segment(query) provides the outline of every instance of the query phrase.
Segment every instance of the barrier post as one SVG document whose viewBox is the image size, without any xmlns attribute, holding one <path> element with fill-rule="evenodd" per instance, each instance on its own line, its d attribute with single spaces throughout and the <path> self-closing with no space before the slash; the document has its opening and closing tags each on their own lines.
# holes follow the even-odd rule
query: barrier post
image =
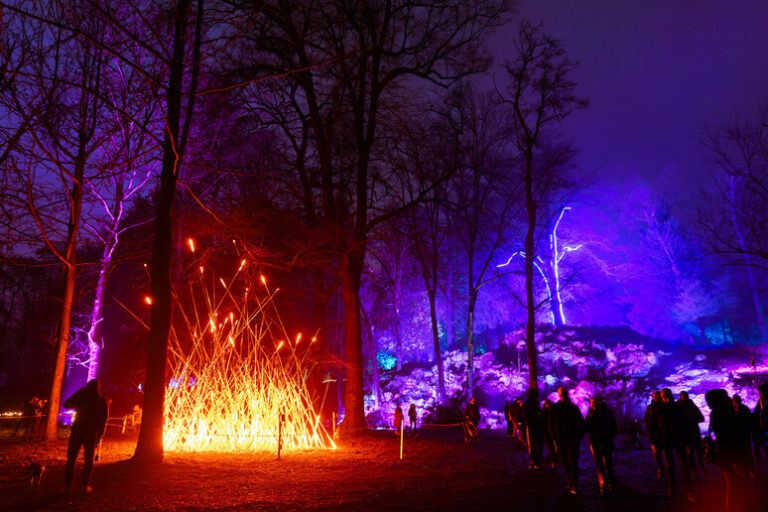
<svg viewBox="0 0 768 512">
<path fill-rule="evenodd" d="M 404 425 L 401 424 L 400 430 L 400 460 L 404 459 L 403 458 L 403 450 L 404 430 Z"/>
<path fill-rule="evenodd" d="M 278 443 L 277 458 L 279 461 L 281 457 L 282 441 L 282 427 L 284 419 L 284 413 L 280 412 L 282 413 L 279 413 L 278 432 Z"/>
<path fill-rule="evenodd" d="M 335 440 L 336 420 L 336 413 L 334 410 L 332 413 L 332 436 Z"/>
</svg>

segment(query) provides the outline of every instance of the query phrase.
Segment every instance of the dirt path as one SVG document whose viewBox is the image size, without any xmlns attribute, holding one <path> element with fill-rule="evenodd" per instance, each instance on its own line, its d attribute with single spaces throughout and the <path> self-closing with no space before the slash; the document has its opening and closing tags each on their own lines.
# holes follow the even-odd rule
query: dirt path
<svg viewBox="0 0 768 512">
<path fill-rule="evenodd" d="M 725 509 L 721 475 L 713 467 L 708 478 L 696 482 L 697 504 L 667 499 L 663 482 L 658 481 L 649 451 L 616 451 L 615 458 L 619 483 L 618 493 L 608 501 L 599 497 L 593 463 L 585 441 L 581 456 L 580 496 L 568 495 L 561 470 L 528 470 L 525 451 L 498 433 L 484 433 L 477 445 L 465 447 L 458 432 L 446 431 L 405 437 L 405 460 L 398 460 L 398 438 L 390 432 L 375 432 L 333 451 L 292 452 L 278 462 L 273 454 L 251 455 L 167 455 L 165 463 L 142 469 L 128 461 L 134 445 L 132 440 L 106 439 L 101 462 L 97 464 L 92 482 L 95 492 L 90 496 L 62 495 L 65 440 L 51 448 L 41 444 L 0 439 L 0 510 L 36 511 L 41 510 L 86 511 L 116 510 L 189 511 L 279 511 L 346 510 L 386 511 L 418 510 L 515 511 L 720 511 Z M 20 478 L 31 460 L 40 460 L 48 466 L 41 488 L 33 490 Z M 78 482 L 79 466 L 74 479 Z"/>
</svg>

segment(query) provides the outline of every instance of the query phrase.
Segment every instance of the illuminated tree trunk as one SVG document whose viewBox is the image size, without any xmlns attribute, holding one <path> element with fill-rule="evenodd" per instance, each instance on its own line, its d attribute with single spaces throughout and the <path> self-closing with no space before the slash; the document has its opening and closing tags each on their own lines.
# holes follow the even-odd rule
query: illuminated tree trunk
<svg viewBox="0 0 768 512">
<path fill-rule="evenodd" d="M 468 306 L 467 323 L 466 327 L 467 333 L 467 349 L 468 353 L 467 366 L 467 388 L 468 398 L 472 398 L 474 395 L 473 378 L 473 366 L 474 344 L 474 313 L 477 296 L 477 289 L 470 289 Z"/>
<path fill-rule="evenodd" d="M 433 344 L 438 376 L 438 394 L 441 405 L 445 405 L 447 401 L 445 386 L 444 369 L 444 365 L 442 357 L 439 336 L 436 308 L 436 294 L 434 290 L 429 290 L 428 293 L 430 308 L 430 315 L 432 332 Z"/>
<path fill-rule="evenodd" d="M 101 351 L 102 346 L 99 339 L 101 330 L 104 291 L 113 248 L 105 247 L 100 266 L 93 304 L 89 322 L 90 327 L 87 334 L 88 344 L 88 369 L 86 382 L 91 380 L 97 378 Z"/>
<path fill-rule="evenodd" d="M 85 163 L 85 158 L 81 151 L 75 161 L 73 186 L 70 195 L 70 217 L 68 225 L 67 247 L 64 265 L 64 287 L 57 339 L 53 376 L 49 401 L 49 412 L 46 422 L 45 439 L 49 441 L 57 440 L 58 434 L 58 415 L 60 408 L 62 387 L 68 346 L 72 307 L 73 303 L 76 277 L 76 250 L 82 204 L 82 192 Z"/>
<path fill-rule="evenodd" d="M 535 313 L 536 305 L 534 301 L 533 287 L 535 250 L 534 243 L 536 220 L 536 204 L 533 198 L 532 155 L 530 151 L 525 153 L 526 160 L 525 167 L 525 189 L 527 220 L 527 229 L 524 242 L 525 258 L 526 308 L 527 312 L 526 337 L 527 356 L 529 368 L 529 389 L 538 390 L 537 371 L 537 353 L 535 341 Z"/>
<path fill-rule="evenodd" d="M 365 427 L 364 405 L 363 366 L 359 291 L 363 265 L 364 249 L 353 247 L 344 256 L 341 267 L 341 274 L 342 296 L 344 307 L 344 332 L 346 376 L 345 391 L 345 416 L 343 424 L 344 431 L 351 432 Z"/>
<path fill-rule="evenodd" d="M 191 0 L 180 0 L 177 5 L 175 25 L 173 54 L 167 91 L 167 128 L 164 139 L 161 179 L 152 250 L 152 260 L 150 273 L 152 300 L 149 341 L 147 355 L 143 413 L 140 432 L 133 459 L 148 462 L 160 462 L 163 457 L 163 433 L 166 361 L 171 322 L 171 300 L 170 275 L 172 228 L 172 217 L 180 156 L 177 152 L 180 121 L 182 80 L 184 71 L 184 58 L 188 8 Z"/>
</svg>

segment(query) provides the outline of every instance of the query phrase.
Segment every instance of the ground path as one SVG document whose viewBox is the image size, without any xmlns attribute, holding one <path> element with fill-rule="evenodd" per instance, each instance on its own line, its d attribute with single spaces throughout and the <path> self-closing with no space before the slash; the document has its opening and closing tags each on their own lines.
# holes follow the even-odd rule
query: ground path
<svg viewBox="0 0 768 512">
<path fill-rule="evenodd" d="M 565 490 L 565 478 L 560 470 L 529 470 L 524 449 L 497 432 L 483 432 L 477 445 L 465 446 L 459 430 L 424 431 L 417 436 L 405 436 L 405 460 L 399 461 L 399 439 L 391 432 L 372 432 L 357 440 L 344 442 L 338 450 L 287 453 L 278 461 L 274 454 L 246 455 L 193 455 L 167 454 L 165 463 L 142 469 L 127 461 L 136 441 L 107 437 L 92 482 L 95 492 L 88 496 L 61 494 L 66 444 L 65 439 L 52 447 L 40 443 L 0 438 L 0 510 L 27 511 L 49 510 L 64 511 L 175 511 L 206 512 L 343 510 L 378 511 L 429 510 L 442 511 L 685 511 L 724 511 L 722 476 L 713 466 L 708 477 L 696 482 L 696 505 L 680 499 L 666 499 L 664 483 L 657 480 L 649 450 L 619 450 L 614 454 L 619 484 L 615 497 L 605 500 L 599 496 L 593 462 L 585 440 L 582 446 L 580 496 L 572 496 Z M 48 465 L 41 488 L 32 490 L 22 478 L 25 466 L 35 459 Z M 79 466 L 74 479 L 78 483 Z"/>
</svg>

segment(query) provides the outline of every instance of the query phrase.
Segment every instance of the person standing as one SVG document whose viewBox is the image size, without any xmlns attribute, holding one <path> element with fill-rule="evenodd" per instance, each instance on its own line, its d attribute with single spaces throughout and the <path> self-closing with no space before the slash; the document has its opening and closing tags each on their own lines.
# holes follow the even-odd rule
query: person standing
<svg viewBox="0 0 768 512">
<path fill-rule="evenodd" d="M 473 396 L 468 404 L 465 410 L 465 415 L 472 423 L 475 428 L 477 428 L 479 424 L 480 418 L 479 406 L 478 405 L 475 398 Z"/>
<path fill-rule="evenodd" d="M 410 423 L 409 428 L 411 432 L 415 431 L 416 430 L 417 420 L 417 413 L 416 409 L 415 404 L 411 403 L 409 409 L 408 414 Z"/>
<path fill-rule="evenodd" d="M 589 435 L 590 448 L 596 464 L 600 494 L 605 495 L 612 493 L 615 488 L 615 473 L 612 460 L 612 454 L 615 448 L 613 441 L 619 431 L 614 415 L 603 399 L 601 395 L 596 395 L 590 399 L 590 406 L 585 421 L 585 430 Z"/>
<path fill-rule="evenodd" d="M 553 402 L 548 398 L 544 400 L 542 411 L 542 420 L 544 439 L 543 444 L 547 447 L 550 460 L 550 468 L 553 469 L 556 467 L 557 453 L 555 446 L 553 433 L 552 432 L 552 418 Z"/>
<path fill-rule="evenodd" d="M 527 446 L 526 439 L 526 431 L 525 420 L 523 414 L 523 401 L 521 397 L 517 397 L 512 409 L 514 420 L 516 424 L 518 442 L 523 446 Z"/>
<path fill-rule="evenodd" d="M 552 420 L 552 429 L 557 449 L 568 479 L 568 489 L 571 494 L 578 495 L 579 456 L 580 445 L 584 432 L 584 419 L 578 407 L 571 402 L 567 388 L 562 387 L 558 389 L 559 401 L 553 405 Z"/>
<path fill-rule="evenodd" d="M 679 462 L 683 475 L 686 496 L 689 501 L 694 501 L 692 487 L 690 467 L 685 452 L 689 436 L 683 411 L 678 403 L 674 401 L 670 388 L 664 388 L 661 393 L 662 401 L 652 410 L 651 423 L 657 434 L 657 441 L 664 458 L 664 465 L 668 488 L 668 495 L 671 497 L 675 495 L 677 490 L 677 484 L 675 472 L 675 458 Z"/>
<path fill-rule="evenodd" d="M 104 432 L 108 415 L 108 403 L 100 393 L 98 379 L 91 379 L 86 386 L 78 390 L 62 404 L 63 408 L 74 409 L 76 413 L 72 425 L 67 451 L 67 460 L 65 468 L 65 492 L 71 492 L 75 463 L 81 447 L 83 448 L 84 463 L 82 480 L 84 493 L 93 492 L 90 483 L 96 447 Z"/>
<path fill-rule="evenodd" d="M 699 424 L 705 420 L 701 412 L 694 402 L 690 399 L 687 391 L 680 391 L 678 403 L 683 411 L 688 432 L 688 444 L 686 451 L 691 470 L 694 473 L 697 463 L 702 475 L 708 475 L 703 461 L 703 446 Z"/>
<path fill-rule="evenodd" d="M 753 422 L 752 438 L 757 464 L 759 470 L 760 460 L 764 454 L 768 460 L 768 381 L 758 386 L 759 399 L 753 412 Z"/>
<path fill-rule="evenodd" d="M 653 391 L 651 403 L 647 406 L 644 417 L 644 423 L 647 435 L 657 469 L 657 479 L 662 479 L 665 473 L 662 454 L 660 433 L 657 427 L 652 421 L 655 411 L 661 402 L 661 395 L 660 391 Z"/>
<path fill-rule="evenodd" d="M 400 430 L 403 426 L 403 413 L 399 403 L 397 405 L 394 414 L 394 428 L 396 434 L 400 434 Z"/>
<path fill-rule="evenodd" d="M 541 410 L 538 398 L 538 390 L 532 388 L 528 390 L 528 397 L 521 407 L 523 420 L 525 426 L 526 434 L 525 438 L 529 456 L 529 469 L 541 469 L 542 465 L 543 435 L 543 430 Z"/>
<path fill-rule="evenodd" d="M 753 428 L 753 419 L 751 411 L 742 402 L 740 395 L 734 394 L 732 398 L 732 403 L 734 408 L 736 424 L 738 431 L 738 435 L 742 442 L 738 444 L 737 451 L 737 466 L 742 469 L 742 472 L 747 474 L 751 477 L 755 477 L 755 466 L 752 454 L 752 447 L 750 442 L 749 442 Z"/>
<path fill-rule="evenodd" d="M 506 437 L 509 438 L 513 437 L 515 432 L 515 425 L 514 420 L 512 414 L 512 404 L 509 400 L 505 403 L 504 412 L 504 416 L 507 426 Z"/>
</svg>

